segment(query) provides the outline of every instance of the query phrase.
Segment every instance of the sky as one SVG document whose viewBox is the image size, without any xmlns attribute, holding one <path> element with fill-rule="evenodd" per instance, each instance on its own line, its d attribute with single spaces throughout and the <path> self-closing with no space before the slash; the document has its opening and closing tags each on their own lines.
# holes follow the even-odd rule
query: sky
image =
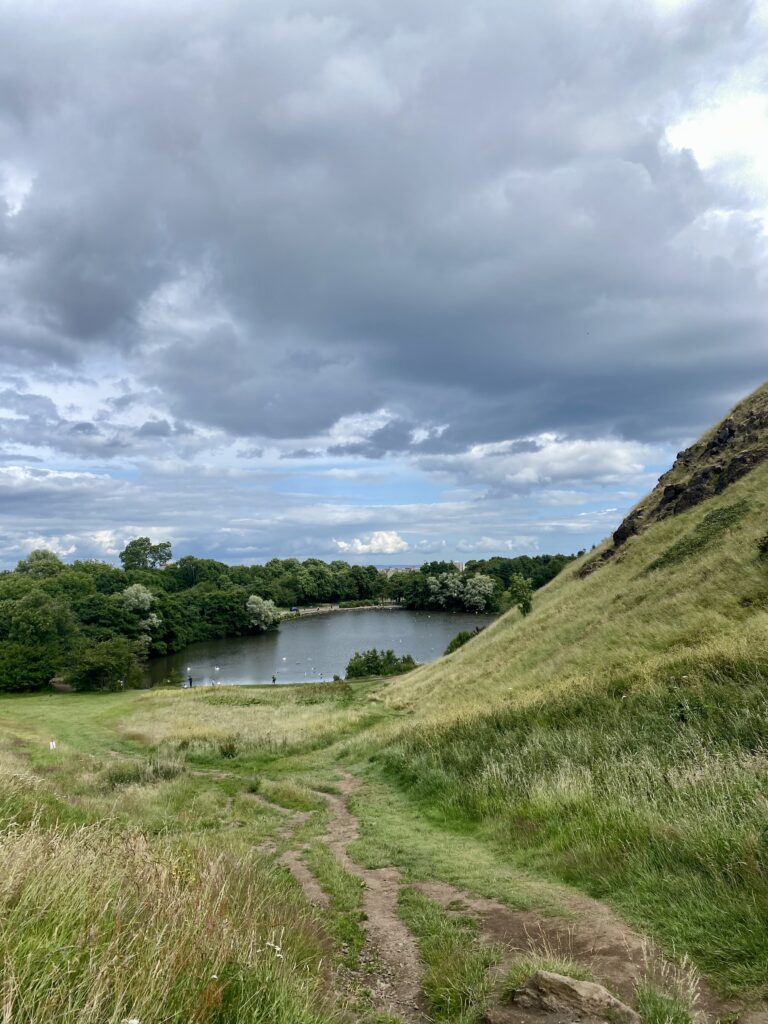
<svg viewBox="0 0 768 1024">
<path fill-rule="evenodd" d="M 2 0 L 0 86 L 0 567 L 11 567 L 31 549 L 47 546 L 62 557 L 115 559 L 129 538 L 171 540 L 175 552 L 244 563 L 296 556 L 390 564 L 579 550 L 604 538 L 685 446 L 768 375 L 768 0 L 469 0 L 285 0 L 163 0 Z"/>
</svg>

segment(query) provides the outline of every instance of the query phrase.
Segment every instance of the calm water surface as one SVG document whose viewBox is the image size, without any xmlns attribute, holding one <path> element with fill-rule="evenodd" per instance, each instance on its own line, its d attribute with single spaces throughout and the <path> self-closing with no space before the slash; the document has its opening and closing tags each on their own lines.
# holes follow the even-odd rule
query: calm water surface
<svg viewBox="0 0 768 1024">
<path fill-rule="evenodd" d="M 347 663 L 353 653 L 371 648 L 392 649 L 399 655 L 410 654 L 420 663 L 431 661 L 442 655 L 449 641 L 461 630 L 470 630 L 493 621 L 496 616 L 382 609 L 361 611 L 343 611 L 289 620 L 281 624 L 280 630 L 256 636 L 203 642 L 191 645 L 181 652 L 151 661 L 147 671 L 154 685 L 168 680 L 181 681 L 191 675 L 195 685 L 205 685 L 216 679 L 225 684 L 270 683 L 274 673 L 278 683 L 302 682 L 332 678 L 334 674 L 344 675 Z"/>
</svg>

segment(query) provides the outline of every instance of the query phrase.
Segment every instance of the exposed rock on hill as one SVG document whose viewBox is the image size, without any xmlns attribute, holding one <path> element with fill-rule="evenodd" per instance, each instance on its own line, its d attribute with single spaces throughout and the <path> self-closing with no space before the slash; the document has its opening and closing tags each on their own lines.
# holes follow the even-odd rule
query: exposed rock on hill
<svg viewBox="0 0 768 1024">
<path fill-rule="evenodd" d="M 579 575 L 585 577 L 611 558 L 632 537 L 654 522 L 679 514 L 707 499 L 721 493 L 731 484 L 768 459 L 768 382 L 741 403 L 720 423 L 689 448 L 679 453 L 671 469 L 660 478 L 655 488 L 646 499 L 632 510 L 613 534 L 611 544 L 582 566 Z"/>
</svg>

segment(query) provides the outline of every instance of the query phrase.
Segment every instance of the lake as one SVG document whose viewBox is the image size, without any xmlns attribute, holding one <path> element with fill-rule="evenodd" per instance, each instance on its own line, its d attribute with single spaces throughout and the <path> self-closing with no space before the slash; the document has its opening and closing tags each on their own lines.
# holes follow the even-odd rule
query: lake
<svg viewBox="0 0 768 1024">
<path fill-rule="evenodd" d="M 223 684 L 270 683 L 274 674 L 279 684 L 333 679 L 334 674 L 344 676 L 347 663 L 354 652 L 372 648 L 393 649 L 397 655 L 410 654 L 420 663 L 431 661 L 442 655 L 449 641 L 461 630 L 471 630 L 494 621 L 494 615 L 380 609 L 335 612 L 286 620 L 277 631 L 252 636 L 195 643 L 178 653 L 155 659 L 148 664 L 147 673 L 153 686 L 168 681 L 180 682 L 191 675 L 195 685 L 206 685 L 215 679 Z"/>
</svg>

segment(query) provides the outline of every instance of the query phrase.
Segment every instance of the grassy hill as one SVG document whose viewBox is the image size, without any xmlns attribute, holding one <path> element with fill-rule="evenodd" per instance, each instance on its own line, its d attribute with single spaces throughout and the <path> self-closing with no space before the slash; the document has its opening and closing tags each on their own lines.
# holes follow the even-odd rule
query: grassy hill
<svg viewBox="0 0 768 1024">
<path fill-rule="evenodd" d="M 764 386 L 686 453 L 630 518 L 633 528 L 572 565 L 538 594 L 529 617 L 511 612 L 457 652 L 389 686 L 385 700 L 418 716 L 419 726 L 403 732 L 378 755 L 392 777 L 456 823 L 477 825 L 517 863 L 568 881 L 609 900 L 671 947 L 689 952 L 709 975 L 735 990 L 751 987 L 765 992 L 768 963 L 768 561 L 758 547 L 768 528 L 768 388 Z M 664 494 L 674 494 L 675 503 L 659 504 Z M 697 493 L 686 497 L 686 481 Z"/>
</svg>

